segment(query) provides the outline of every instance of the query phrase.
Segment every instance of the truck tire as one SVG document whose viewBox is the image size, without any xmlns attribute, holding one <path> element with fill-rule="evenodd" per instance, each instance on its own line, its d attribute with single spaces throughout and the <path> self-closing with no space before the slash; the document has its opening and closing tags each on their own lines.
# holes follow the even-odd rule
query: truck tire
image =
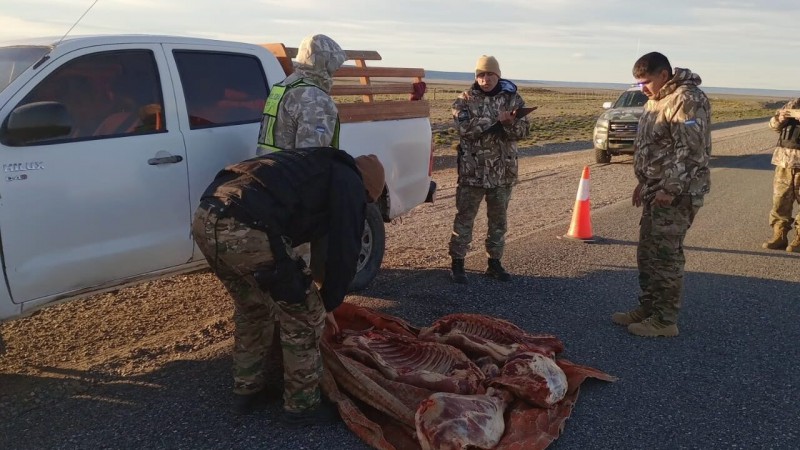
<svg viewBox="0 0 800 450">
<path fill-rule="evenodd" d="M 595 148 L 595 157 L 596 163 L 610 163 L 611 161 L 611 157 L 610 153 L 606 150 Z"/>
<path fill-rule="evenodd" d="M 357 272 L 350 285 L 350 291 L 358 291 L 366 288 L 377 275 L 381 265 L 385 249 L 385 231 L 383 219 L 381 212 L 376 204 L 368 204 L 366 210 L 365 228 L 362 237 L 362 248 L 358 258 Z"/>
</svg>

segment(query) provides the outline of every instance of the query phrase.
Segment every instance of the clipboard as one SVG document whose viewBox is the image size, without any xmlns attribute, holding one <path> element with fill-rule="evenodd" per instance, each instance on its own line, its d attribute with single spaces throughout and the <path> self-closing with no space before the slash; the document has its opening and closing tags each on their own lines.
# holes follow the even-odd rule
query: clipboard
<svg viewBox="0 0 800 450">
<path fill-rule="evenodd" d="M 518 108 L 518 109 L 514 111 L 514 114 L 515 118 L 522 118 L 526 116 L 536 109 L 538 109 L 538 106 L 535 106 L 531 107 L 526 107 Z"/>
</svg>

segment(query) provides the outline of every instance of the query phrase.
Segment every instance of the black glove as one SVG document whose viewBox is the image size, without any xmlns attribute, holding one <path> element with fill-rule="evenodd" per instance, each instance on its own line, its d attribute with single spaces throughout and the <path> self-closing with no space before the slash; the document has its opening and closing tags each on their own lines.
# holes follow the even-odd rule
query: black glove
<svg viewBox="0 0 800 450">
<path fill-rule="evenodd" d="M 267 291 L 275 301 L 282 301 L 291 304 L 298 304 L 305 301 L 312 280 L 311 276 L 306 274 L 304 270 L 306 266 L 304 260 L 301 258 L 294 260 L 287 258 L 276 263 L 275 266 L 255 271 L 253 275 L 262 290 Z"/>
</svg>

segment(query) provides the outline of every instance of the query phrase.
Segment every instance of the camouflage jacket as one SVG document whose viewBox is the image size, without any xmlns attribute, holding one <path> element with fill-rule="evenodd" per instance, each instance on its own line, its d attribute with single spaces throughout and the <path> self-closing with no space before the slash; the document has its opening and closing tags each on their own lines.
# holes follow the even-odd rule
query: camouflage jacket
<svg viewBox="0 0 800 450">
<path fill-rule="evenodd" d="M 501 78 L 498 84 L 501 91 L 494 95 L 488 95 L 475 84 L 469 89 L 460 94 L 452 107 L 452 112 L 460 138 L 460 148 L 458 154 L 458 166 L 459 184 L 487 188 L 512 185 L 516 180 L 518 172 L 517 151 L 516 141 L 527 136 L 530 130 L 530 123 L 527 117 L 516 119 L 511 126 L 504 126 L 497 122 L 498 111 L 512 111 L 524 106 L 524 101 L 517 92 L 517 87 L 510 81 Z"/>
<path fill-rule="evenodd" d="M 645 104 L 644 113 L 640 119 L 635 143 L 634 164 L 634 171 L 639 182 L 648 186 L 645 195 L 660 190 L 675 196 L 683 194 L 702 196 L 710 190 L 710 171 L 708 166 L 711 152 L 711 139 L 710 132 L 711 110 L 708 98 L 698 87 L 701 83 L 700 77 L 687 69 L 675 68 L 675 75 L 661 89 L 656 96 Z"/>
<path fill-rule="evenodd" d="M 280 84 L 287 85 L 301 78 L 314 87 L 297 87 L 287 90 L 280 103 L 274 130 L 275 146 L 284 149 L 290 149 L 312 147 L 325 147 L 331 145 L 338 118 L 338 109 L 329 94 L 333 83 L 333 74 L 346 60 L 345 52 L 332 40 L 323 35 L 316 35 L 301 42 L 298 52 L 295 71 Z M 262 122 L 262 129 L 267 125 Z"/>
<path fill-rule="evenodd" d="M 779 144 L 774 150 L 771 163 L 777 167 L 788 168 L 800 168 L 800 150 L 782 147 Z M 788 122 L 788 120 L 781 122 L 778 119 L 778 111 L 774 115 L 770 120 L 769 125 L 774 131 L 779 132 L 785 127 Z M 800 109 L 800 98 L 789 101 L 781 109 Z"/>
</svg>

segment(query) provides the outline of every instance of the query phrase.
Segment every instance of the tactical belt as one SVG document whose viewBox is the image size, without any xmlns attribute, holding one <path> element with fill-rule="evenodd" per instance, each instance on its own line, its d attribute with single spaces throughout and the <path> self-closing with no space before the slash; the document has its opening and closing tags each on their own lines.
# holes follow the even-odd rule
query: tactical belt
<svg viewBox="0 0 800 450">
<path fill-rule="evenodd" d="M 230 207 L 221 200 L 215 197 L 208 197 L 201 200 L 199 207 L 203 209 L 210 214 L 216 215 L 218 219 L 230 217 Z"/>
</svg>

